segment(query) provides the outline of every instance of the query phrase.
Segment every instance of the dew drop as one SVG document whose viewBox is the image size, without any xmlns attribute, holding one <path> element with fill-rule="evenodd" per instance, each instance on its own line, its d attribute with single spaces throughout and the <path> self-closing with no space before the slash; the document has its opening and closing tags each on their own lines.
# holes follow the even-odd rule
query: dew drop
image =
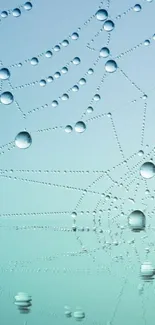
<svg viewBox="0 0 155 325">
<path fill-rule="evenodd" d="M 101 98 L 99 94 L 95 94 L 93 99 L 95 100 L 93 101 L 99 101 Z"/>
<path fill-rule="evenodd" d="M 86 84 L 86 79 L 85 78 L 81 78 L 79 81 L 79 84 L 82 85 Z"/>
<path fill-rule="evenodd" d="M 19 8 L 14 8 L 16 9 L 13 9 L 12 13 L 14 17 L 19 17 L 21 14 L 21 12 Z"/>
<path fill-rule="evenodd" d="M 75 57 L 73 60 L 73 64 L 77 65 L 81 63 L 79 62 L 81 62 L 79 57 Z"/>
<path fill-rule="evenodd" d="M 2 68 L 1 70 L 0 68 L 0 78 L 1 80 L 5 80 L 9 79 L 10 75 L 10 71 L 6 68 Z"/>
<path fill-rule="evenodd" d="M 140 169 L 140 173 L 143 178 L 148 179 L 152 178 L 155 174 L 155 165 L 151 162 L 147 162 L 143 164 Z"/>
<path fill-rule="evenodd" d="M 102 9 L 101 9 L 97 11 L 95 17 L 96 15 L 97 20 L 102 21 L 106 20 L 108 16 L 108 12 L 106 10 Z"/>
<path fill-rule="evenodd" d="M 93 107 L 89 106 L 87 109 L 87 113 L 92 113 L 93 111 Z"/>
<path fill-rule="evenodd" d="M 64 102 L 65 101 L 69 99 L 69 95 L 65 93 L 65 95 L 64 93 L 61 98 Z"/>
<path fill-rule="evenodd" d="M 24 9 L 28 11 L 32 9 L 32 3 L 30 2 L 26 2 L 24 5 Z"/>
<path fill-rule="evenodd" d="M 152 265 L 152 263 L 148 262 L 144 262 L 141 266 L 140 273 L 141 277 L 144 281 L 148 282 L 152 280 L 154 275 L 154 269 Z"/>
<path fill-rule="evenodd" d="M 86 130 L 86 126 L 84 122 L 82 121 L 78 121 L 75 125 L 75 131 L 78 133 L 82 133 Z"/>
<path fill-rule="evenodd" d="M 63 40 L 62 42 L 62 46 L 66 47 L 67 46 L 69 45 L 69 41 L 67 40 Z"/>
<path fill-rule="evenodd" d="M 142 8 L 140 4 L 136 4 L 133 9 L 135 12 L 140 12 Z"/>
<path fill-rule="evenodd" d="M 88 71 L 88 74 L 91 75 L 95 72 L 94 71 L 91 67 Z"/>
<path fill-rule="evenodd" d="M 131 230 L 135 232 L 139 232 L 145 229 L 146 218 L 143 212 L 139 210 L 136 210 L 134 211 L 129 215 L 128 220 L 128 224 Z"/>
<path fill-rule="evenodd" d="M 54 100 L 51 105 L 53 106 L 51 107 L 57 107 L 58 105 L 58 101 Z"/>
<path fill-rule="evenodd" d="M 24 131 L 23 131 L 19 133 L 18 133 L 15 139 L 15 144 L 18 148 L 22 149 L 26 149 L 30 147 L 32 143 L 32 139 L 30 134 L 28 132 Z"/>
<path fill-rule="evenodd" d="M 68 68 L 67 67 L 63 67 L 61 71 L 64 75 L 65 74 L 68 72 Z"/>
<path fill-rule="evenodd" d="M 71 36 L 72 40 L 77 40 L 79 38 L 79 34 L 76 32 L 74 32 Z"/>
<path fill-rule="evenodd" d="M 108 20 L 104 23 L 103 27 L 105 31 L 109 32 L 113 30 L 115 26 L 114 22 L 110 20 Z"/>
<path fill-rule="evenodd" d="M 61 76 L 60 72 L 56 72 L 54 75 L 54 78 L 57 79 Z"/>
<path fill-rule="evenodd" d="M 146 46 L 150 45 L 150 40 L 145 40 L 144 43 L 145 47 Z"/>
<path fill-rule="evenodd" d="M 1 13 L 1 17 L 4 18 L 8 17 L 8 12 L 6 11 L 2 11 Z"/>
<path fill-rule="evenodd" d="M 107 47 L 103 47 L 102 49 L 101 47 L 100 53 L 100 57 L 101 57 L 105 58 L 109 56 L 110 52 L 110 51 Z"/>
<path fill-rule="evenodd" d="M 39 62 L 38 58 L 34 57 L 33 57 L 30 62 L 32 64 L 30 65 L 36 66 Z"/>
<path fill-rule="evenodd" d="M 72 91 L 77 92 L 79 89 L 80 88 L 76 85 L 75 84 L 72 88 Z"/>
<path fill-rule="evenodd" d="M 71 125 L 67 125 L 65 128 L 65 132 L 67 133 L 71 133 L 73 129 Z"/>
<path fill-rule="evenodd" d="M 11 104 L 14 100 L 14 98 L 11 92 L 3 92 L 0 97 L 0 100 L 2 104 L 7 105 Z"/>
<path fill-rule="evenodd" d="M 58 45 L 57 44 L 54 48 L 55 53 L 56 52 L 60 51 L 60 46 Z"/>
<path fill-rule="evenodd" d="M 48 58 L 52 57 L 53 53 L 49 50 L 47 52 L 46 50 L 45 56 Z"/>
<path fill-rule="evenodd" d="M 112 73 L 116 71 L 117 69 L 117 65 L 115 61 L 114 60 L 110 60 L 106 62 L 105 66 L 105 70 L 110 73 Z"/>
<path fill-rule="evenodd" d="M 40 85 L 42 87 L 46 86 L 46 80 L 42 79 L 42 81 L 41 79 L 39 83 Z"/>
</svg>

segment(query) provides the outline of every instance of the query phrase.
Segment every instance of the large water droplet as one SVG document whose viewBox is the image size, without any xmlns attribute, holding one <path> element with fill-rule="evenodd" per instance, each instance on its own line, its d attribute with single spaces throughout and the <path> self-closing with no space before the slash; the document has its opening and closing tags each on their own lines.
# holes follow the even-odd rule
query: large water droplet
<svg viewBox="0 0 155 325">
<path fill-rule="evenodd" d="M 21 12 L 19 8 L 14 8 L 16 9 L 13 9 L 12 13 L 14 17 L 19 17 L 21 14 Z"/>
<path fill-rule="evenodd" d="M 108 20 L 104 23 L 103 27 L 105 31 L 109 32 L 113 30 L 115 26 L 114 22 L 110 20 Z"/>
<path fill-rule="evenodd" d="M 7 92 L 2 93 L 0 97 L 0 100 L 2 104 L 8 105 L 12 103 L 14 99 L 13 95 L 12 94 L 12 93 L 7 91 Z"/>
<path fill-rule="evenodd" d="M 10 71 L 6 68 L 2 68 L 1 70 L 0 68 L 0 78 L 1 80 L 5 80 L 9 79 L 10 75 Z"/>
<path fill-rule="evenodd" d="M 78 133 L 82 133 L 86 130 L 86 126 L 84 122 L 82 121 L 78 121 L 75 125 L 75 131 Z"/>
<path fill-rule="evenodd" d="M 33 65 L 34 66 L 38 64 L 39 62 L 38 58 L 34 57 L 33 57 L 30 62 L 32 66 Z"/>
<path fill-rule="evenodd" d="M 155 165 L 151 162 L 147 162 L 143 164 L 140 169 L 140 173 L 143 178 L 147 179 L 152 178 L 155 174 Z"/>
<path fill-rule="evenodd" d="M 117 64 L 114 60 L 110 60 L 106 62 L 105 66 L 105 70 L 110 73 L 112 73 L 116 71 L 117 69 Z"/>
<path fill-rule="evenodd" d="M 142 8 L 140 4 L 136 4 L 133 9 L 136 13 L 137 12 L 141 11 Z"/>
<path fill-rule="evenodd" d="M 1 17 L 4 18 L 8 17 L 8 12 L 6 11 L 2 11 L 1 13 Z"/>
<path fill-rule="evenodd" d="M 110 52 L 110 51 L 107 47 L 103 47 L 102 49 L 101 47 L 100 53 L 100 57 L 104 57 L 105 58 L 109 56 Z"/>
<path fill-rule="evenodd" d="M 96 12 L 96 16 L 97 20 L 102 21 L 106 20 L 108 16 L 108 12 L 106 10 L 102 9 L 101 9 Z"/>
<path fill-rule="evenodd" d="M 32 139 L 30 134 L 28 132 L 24 131 L 23 131 L 19 133 L 18 133 L 15 139 L 15 144 L 18 148 L 22 149 L 26 149 L 29 148 L 32 143 Z"/>
<path fill-rule="evenodd" d="M 30 2 L 26 2 L 24 5 L 24 9 L 28 11 L 32 9 L 32 3 Z"/>
<path fill-rule="evenodd" d="M 141 276 L 144 281 L 149 282 L 153 279 L 155 272 L 154 273 L 154 268 L 152 264 L 153 263 L 148 262 L 144 262 L 141 266 L 140 273 Z"/>
<path fill-rule="evenodd" d="M 73 64 L 77 65 L 81 63 L 79 62 L 81 62 L 79 57 L 75 57 L 73 60 Z"/>
<path fill-rule="evenodd" d="M 145 216 L 143 212 L 139 210 L 136 210 L 134 211 L 129 215 L 128 220 L 128 224 L 131 230 L 135 232 L 139 232 L 145 229 L 145 226 L 146 220 Z"/>
</svg>

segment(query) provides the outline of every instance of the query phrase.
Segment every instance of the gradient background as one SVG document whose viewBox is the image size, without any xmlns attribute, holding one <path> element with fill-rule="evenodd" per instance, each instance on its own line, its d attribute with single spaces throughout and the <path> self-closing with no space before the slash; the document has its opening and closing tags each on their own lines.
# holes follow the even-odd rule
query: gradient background
<svg viewBox="0 0 155 325">
<path fill-rule="evenodd" d="M 14 88 L 53 75 L 77 56 L 82 60 L 78 67 L 71 63 L 67 74 L 43 87 L 37 85 L 10 90 L 10 85 L 7 81 L 3 82 L 1 91 L 11 91 L 27 118 L 25 120 L 15 104 L 7 105 L 0 104 L 0 146 L 13 142 L 18 132 L 26 129 L 32 135 L 32 146 L 26 150 L 21 150 L 15 147 L 9 151 L 10 144 L 0 149 L 0 176 L 0 257 L 0 324 L 10 325 L 31 324 L 41 325 L 77 323 L 73 318 L 67 319 L 64 314 L 64 306 L 68 305 L 73 313 L 78 305 L 86 314 L 86 318 L 82 322 L 90 324 L 154 324 L 154 307 L 155 293 L 154 283 L 145 284 L 143 294 L 139 296 L 138 287 L 142 282 L 139 276 L 140 264 L 147 259 L 155 265 L 154 250 L 154 178 L 146 181 L 140 177 L 139 169 L 143 162 L 154 160 L 154 136 L 155 42 L 152 38 L 155 31 L 155 2 L 141 1 L 142 10 L 136 13 L 133 9 L 134 1 L 110 0 L 109 15 L 116 25 L 111 34 L 109 47 L 112 59 L 130 49 L 129 53 L 116 60 L 118 67 L 116 72 L 107 76 L 99 91 L 96 90 L 105 72 L 104 66 L 107 59 L 101 58 L 94 67 L 94 63 L 99 56 L 99 50 L 106 45 L 109 33 L 102 31 L 98 37 L 94 37 L 104 24 L 93 17 L 88 24 L 87 20 L 96 13 L 99 3 L 93 0 L 65 1 L 35 0 L 31 11 L 26 12 L 22 9 L 21 17 L 16 18 L 11 15 L 0 22 L 1 47 L 0 58 L 4 67 L 10 67 L 11 81 Z M 131 233 L 127 223 L 127 218 L 130 212 L 139 208 L 145 212 L 147 225 L 145 233 Z M 91 100 L 96 93 L 100 93 L 101 101 L 91 103 L 95 111 L 91 114 L 86 113 L 82 119 L 86 124 L 86 131 L 81 134 L 74 132 L 67 134 L 64 129 L 67 124 L 75 125 L 90 104 Z M 28 292 L 32 297 L 32 312 L 27 315 L 21 315 L 14 304 L 14 296 L 21 291 Z M 86 85 L 81 86 L 77 93 L 69 92 L 69 101 L 58 100 L 60 104 L 55 108 L 51 106 L 51 101 L 56 100 L 86 74 L 89 68 L 94 68 L 94 74 L 86 76 Z M 1 0 L 1 11 L 15 8 L 18 4 L 11 0 Z M 24 60 L 37 56 L 38 53 L 43 53 L 37 66 L 32 66 L 29 62 L 24 64 Z M 66 48 L 62 46 L 60 52 L 54 52 L 53 47 L 61 42 L 67 38 L 70 44 Z M 79 231 L 72 232 L 73 219 L 72 210 L 77 212 L 76 223 Z M 75 41 L 68 37 L 80 27 L 79 39 Z M 50 105 L 29 115 L 28 112 L 46 103 Z M 62 127 L 52 131 L 34 132 L 55 126 Z M 45 58 L 44 52 L 51 49 L 53 53 L 52 58 Z M 87 43 L 94 39 L 90 44 L 95 50 L 88 50 Z M 107 8 L 109 1 L 103 1 L 102 8 Z M 18 62 L 23 63 L 22 67 L 11 67 Z M 100 115 L 108 112 L 112 112 L 112 117 Z M 146 39 L 150 39 L 149 47 L 143 44 Z M 147 247 L 151 250 L 147 257 L 145 251 Z M 138 155 L 139 150 L 145 151 L 143 156 Z M 143 99 L 143 94 L 147 94 L 147 99 Z M 43 226 L 39 230 L 33 226 Z M 121 69 L 128 77 L 123 76 Z M 96 225 L 96 233 L 92 230 Z M 121 19 L 115 18 L 121 14 Z M 85 231 L 87 226 L 91 231 Z"/>
</svg>

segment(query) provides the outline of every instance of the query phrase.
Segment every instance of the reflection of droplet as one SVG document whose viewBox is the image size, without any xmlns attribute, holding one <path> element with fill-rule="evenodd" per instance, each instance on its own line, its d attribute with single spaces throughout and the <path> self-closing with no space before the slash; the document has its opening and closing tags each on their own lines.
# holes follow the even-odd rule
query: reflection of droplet
<svg viewBox="0 0 155 325">
<path fill-rule="evenodd" d="M 101 48 L 100 52 L 100 56 L 105 58 L 109 56 L 110 52 L 108 48 L 106 47 L 102 47 L 104 48 Z"/>
<path fill-rule="evenodd" d="M 142 8 L 140 4 L 136 4 L 133 9 L 136 13 L 137 12 L 141 11 Z"/>
<path fill-rule="evenodd" d="M 30 2 L 26 2 L 24 5 L 24 9 L 28 11 L 32 9 L 32 3 Z"/>
<path fill-rule="evenodd" d="M 34 57 L 33 57 L 30 62 L 32 66 L 33 65 L 34 66 L 38 64 L 39 62 L 38 58 Z"/>
<path fill-rule="evenodd" d="M 128 220 L 128 224 L 131 230 L 135 232 L 139 232 L 145 229 L 145 223 L 146 223 L 145 219 L 146 219 L 144 214 L 143 212 L 139 210 L 136 210 L 134 211 L 129 215 Z"/>
<path fill-rule="evenodd" d="M 108 20 L 104 23 L 103 27 L 105 31 L 109 32 L 113 30 L 115 26 L 114 22 L 110 20 Z"/>
<path fill-rule="evenodd" d="M 23 131 L 19 133 L 18 133 L 15 139 L 15 144 L 18 148 L 22 149 L 26 149 L 29 148 L 32 143 L 32 139 L 30 134 L 28 132 L 24 131 Z"/>
<path fill-rule="evenodd" d="M 106 10 L 102 9 L 101 9 L 96 12 L 96 16 L 97 20 L 102 21 L 106 20 L 108 16 L 108 12 Z"/>
<path fill-rule="evenodd" d="M 105 66 L 105 70 L 110 73 L 112 73 L 116 71 L 117 69 L 117 64 L 114 60 L 110 60 L 106 62 Z"/>
<path fill-rule="evenodd" d="M 6 68 L 2 68 L 1 70 L 0 68 L 0 78 L 1 80 L 5 80 L 9 79 L 10 75 L 10 71 Z"/>
<path fill-rule="evenodd" d="M 71 133 L 73 129 L 71 125 L 67 125 L 65 128 L 65 132 L 67 133 Z"/>
<path fill-rule="evenodd" d="M 71 36 L 71 37 L 73 40 L 77 40 L 79 38 L 79 34 L 76 32 L 74 32 Z"/>
<path fill-rule="evenodd" d="M 19 17 L 21 14 L 21 12 L 19 8 L 14 8 L 16 9 L 13 9 L 12 13 L 14 17 Z"/>
<path fill-rule="evenodd" d="M 92 113 L 93 111 L 93 107 L 89 106 L 87 109 L 87 113 Z"/>
<path fill-rule="evenodd" d="M 79 57 L 75 57 L 73 60 L 73 64 L 77 65 L 81 63 L 79 62 L 81 62 Z"/>
<path fill-rule="evenodd" d="M 82 133 L 86 130 L 86 126 L 84 122 L 82 121 L 78 121 L 75 125 L 75 131 L 78 133 Z"/>
<path fill-rule="evenodd" d="M 151 162 L 147 162 L 143 164 L 140 169 L 140 173 L 142 177 L 147 179 L 152 178 L 155 174 L 155 165 Z"/>
<path fill-rule="evenodd" d="M 14 98 L 11 92 L 5 92 L 1 94 L 0 99 L 1 103 L 5 105 L 8 105 L 12 103 L 14 99 Z"/>
<path fill-rule="evenodd" d="M 144 281 L 148 282 L 152 280 L 154 275 L 154 269 L 151 263 L 149 262 L 145 262 L 141 265 L 140 274 L 141 276 Z"/>
</svg>

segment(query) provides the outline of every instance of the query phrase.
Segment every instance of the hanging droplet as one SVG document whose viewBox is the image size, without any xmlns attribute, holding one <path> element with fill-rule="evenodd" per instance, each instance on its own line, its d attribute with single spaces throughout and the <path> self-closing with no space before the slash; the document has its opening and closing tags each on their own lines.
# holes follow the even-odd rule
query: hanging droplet
<svg viewBox="0 0 155 325">
<path fill-rule="evenodd" d="M 10 78 L 10 72 L 7 68 L 4 68 L 0 69 L 0 79 L 2 80 L 6 80 Z"/>
<path fill-rule="evenodd" d="M 135 232 L 139 232 L 145 230 L 146 218 L 143 212 L 139 210 L 136 210 L 134 211 L 129 215 L 128 220 L 128 224 L 131 230 Z"/>
<path fill-rule="evenodd" d="M 106 58 L 107 57 L 110 55 L 110 51 L 107 47 L 103 47 L 102 49 L 101 47 L 100 53 L 100 57 Z"/>
<path fill-rule="evenodd" d="M 106 10 L 102 9 L 101 9 L 96 12 L 96 16 L 97 20 L 102 21 L 106 20 L 108 16 L 108 12 Z"/>
<path fill-rule="evenodd" d="M 143 178 L 148 179 L 152 178 L 155 174 L 155 165 L 151 162 L 147 162 L 143 164 L 140 169 L 140 173 Z"/>
<path fill-rule="evenodd" d="M 110 60 L 106 62 L 105 66 L 105 70 L 110 73 L 112 73 L 116 71 L 117 69 L 117 64 L 114 60 Z"/>
<path fill-rule="evenodd" d="M 82 121 L 78 121 L 75 125 L 75 131 L 78 133 L 82 133 L 86 130 L 86 126 L 84 122 Z"/>
<path fill-rule="evenodd" d="M 113 30 L 115 26 L 114 22 L 110 20 L 108 20 L 104 23 L 103 27 L 105 31 L 109 32 Z"/>
<path fill-rule="evenodd" d="M 19 133 L 18 133 L 15 139 L 15 144 L 18 148 L 22 149 L 26 149 L 30 147 L 32 143 L 32 139 L 30 134 L 28 132 L 24 131 L 23 131 Z"/>
<path fill-rule="evenodd" d="M 14 100 L 14 98 L 12 94 L 13 93 L 6 91 L 8 92 L 3 92 L 0 96 L 0 100 L 2 104 L 6 105 L 10 105 Z"/>
<path fill-rule="evenodd" d="M 16 9 L 13 9 L 12 13 L 14 17 L 19 17 L 21 14 L 21 10 L 18 8 L 14 8 Z"/>
</svg>

